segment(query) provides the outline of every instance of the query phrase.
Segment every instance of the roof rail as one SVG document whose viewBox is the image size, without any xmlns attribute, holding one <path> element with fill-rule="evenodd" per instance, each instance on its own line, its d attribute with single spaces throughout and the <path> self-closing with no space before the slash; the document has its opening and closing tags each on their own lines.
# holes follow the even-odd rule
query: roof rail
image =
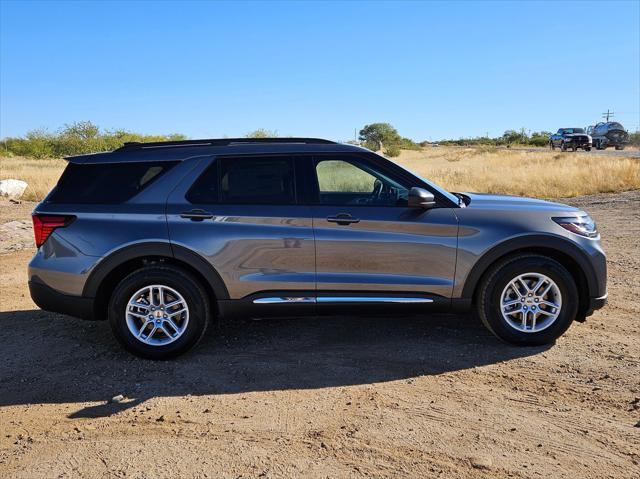
<svg viewBox="0 0 640 479">
<path fill-rule="evenodd" d="M 298 138 L 289 137 L 285 138 L 242 138 L 220 139 L 208 139 L 186 140 L 151 142 L 125 142 L 123 146 L 114 151 L 127 151 L 152 148 L 185 147 L 196 146 L 226 146 L 256 144 L 335 144 L 335 142 L 326 139 L 310 138 Z"/>
</svg>

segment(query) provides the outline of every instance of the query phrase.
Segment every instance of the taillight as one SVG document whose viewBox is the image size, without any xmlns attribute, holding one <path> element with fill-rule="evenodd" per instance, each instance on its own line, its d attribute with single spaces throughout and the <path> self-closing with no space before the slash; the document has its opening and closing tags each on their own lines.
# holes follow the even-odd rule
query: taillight
<svg viewBox="0 0 640 479">
<path fill-rule="evenodd" d="M 32 215 L 36 247 L 39 247 L 44 244 L 53 231 L 57 228 L 68 226 L 75 218 L 75 216 L 65 215 L 57 215 L 37 214 L 38 213 Z"/>
</svg>

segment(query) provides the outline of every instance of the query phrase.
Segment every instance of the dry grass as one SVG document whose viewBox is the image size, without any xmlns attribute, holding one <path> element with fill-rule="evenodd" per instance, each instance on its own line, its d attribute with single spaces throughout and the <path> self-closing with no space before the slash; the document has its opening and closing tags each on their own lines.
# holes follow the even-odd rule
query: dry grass
<svg viewBox="0 0 640 479">
<path fill-rule="evenodd" d="M 533 152 L 483 148 L 440 147 L 425 149 L 421 151 L 403 151 L 396 161 L 413 171 L 452 191 L 467 191 L 511 194 L 547 198 L 569 197 L 602 192 L 616 192 L 640 188 L 640 158 L 607 157 L 590 153 L 564 153 L 542 150 Z M 67 162 L 60 159 L 34 159 L 14 157 L 10 158 L 0 158 L 0 179 L 13 178 L 24 180 L 29 184 L 24 199 L 29 200 L 41 200 L 55 184 Z"/>
<path fill-rule="evenodd" d="M 545 150 L 533 151 L 523 151 L 488 148 L 473 148 L 441 147 L 425 149 L 421 151 L 404 151 L 396 161 L 411 170 L 451 191 L 487 192 L 545 198 L 569 197 L 606 192 L 618 192 L 640 188 L 640 158 L 609 157 L 590 153 L 564 153 Z"/>
<path fill-rule="evenodd" d="M 2 157 L 0 160 L 0 179 L 5 179 L 10 178 L 23 180 L 29 184 L 22 199 L 33 201 L 40 201 L 55 185 L 63 170 L 66 165 L 66 161 L 61 159 L 37 159 L 17 157 L 6 158 Z"/>
</svg>

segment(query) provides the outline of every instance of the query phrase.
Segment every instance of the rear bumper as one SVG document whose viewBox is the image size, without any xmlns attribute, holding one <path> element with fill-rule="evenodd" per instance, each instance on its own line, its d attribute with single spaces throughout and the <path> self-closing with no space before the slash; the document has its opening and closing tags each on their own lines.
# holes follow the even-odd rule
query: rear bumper
<svg viewBox="0 0 640 479">
<path fill-rule="evenodd" d="M 94 302 L 93 298 L 86 298 L 78 296 L 65 295 L 41 283 L 33 281 L 29 281 L 29 288 L 31 297 L 38 307 L 46 311 L 60 313 L 83 319 L 94 319 L 94 315 L 93 306 Z"/>
</svg>

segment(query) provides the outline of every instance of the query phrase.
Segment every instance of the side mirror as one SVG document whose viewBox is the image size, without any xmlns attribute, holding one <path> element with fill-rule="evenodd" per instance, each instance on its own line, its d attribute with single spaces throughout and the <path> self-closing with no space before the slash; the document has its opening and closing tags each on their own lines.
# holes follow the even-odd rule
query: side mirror
<svg viewBox="0 0 640 479">
<path fill-rule="evenodd" d="M 432 193 L 422 188 L 416 187 L 412 187 L 409 193 L 408 200 L 408 206 L 418 208 L 429 209 L 435 207 L 436 204 L 434 196 Z"/>
</svg>

